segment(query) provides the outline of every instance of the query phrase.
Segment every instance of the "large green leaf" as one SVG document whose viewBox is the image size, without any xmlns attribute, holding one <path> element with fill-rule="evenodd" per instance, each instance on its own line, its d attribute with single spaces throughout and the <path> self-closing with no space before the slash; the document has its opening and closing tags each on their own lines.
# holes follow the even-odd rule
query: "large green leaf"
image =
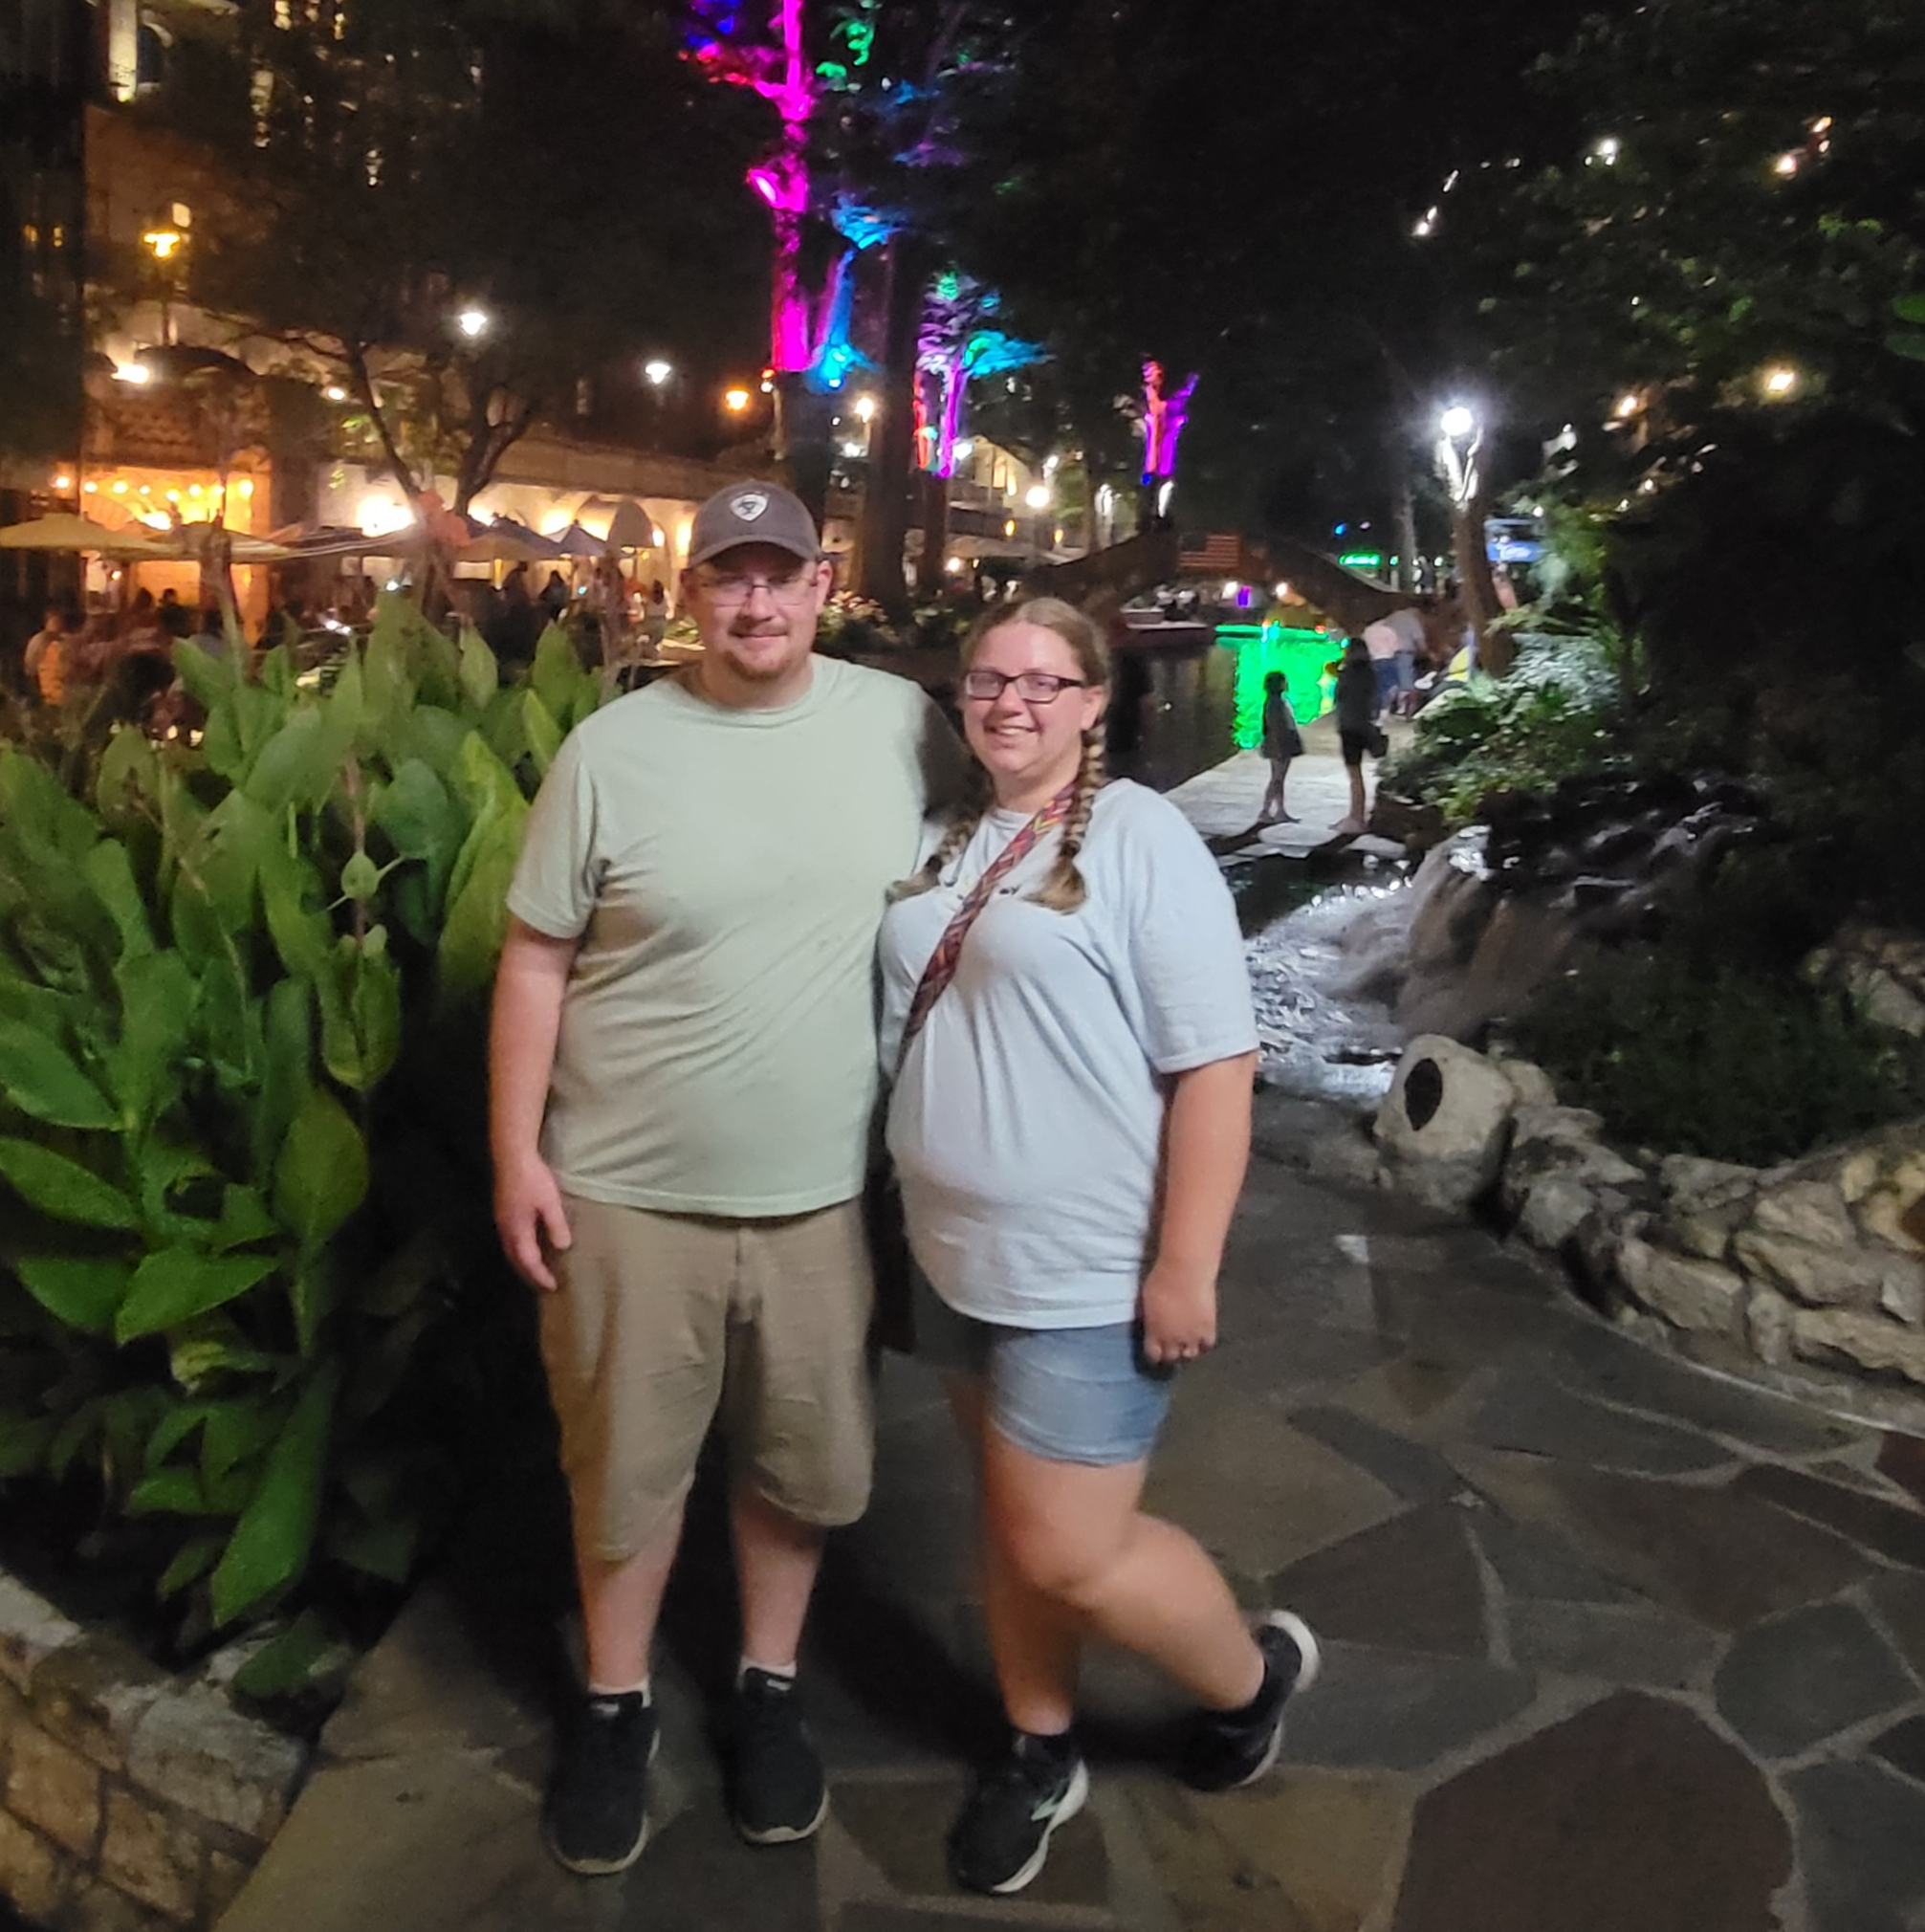
<svg viewBox="0 0 1925 1932">
<path fill-rule="evenodd" d="M 396 626 L 376 625 L 366 644 L 363 662 L 363 715 L 358 747 L 364 755 L 392 746 L 394 733 L 416 702 L 416 684 L 405 638 Z"/>
<path fill-rule="evenodd" d="M 457 995 L 477 991 L 491 984 L 507 933 L 507 896 L 519 854 L 522 814 L 492 818 L 476 824 L 456 869 L 464 883 L 452 890 L 437 952 L 438 981 L 443 994 Z"/>
<path fill-rule="evenodd" d="M 562 731 L 536 691 L 528 690 L 523 694 L 523 715 L 525 735 L 537 776 L 544 779 L 562 741 Z"/>
<path fill-rule="evenodd" d="M 305 705 L 295 708 L 263 749 L 246 781 L 247 796 L 276 819 L 290 804 L 298 808 L 315 805 L 326 797 L 339 776 L 340 750 L 319 707 Z"/>
<path fill-rule="evenodd" d="M 221 1531 L 207 1531 L 189 1538 L 176 1553 L 163 1573 L 157 1585 L 157 1594 L 164 1602 L 205 1574 L 224 1547 L 228 1537 Z"/>
<path fill-rule="evenodd" d="M 326 1451 L 339 1375 L 338 1364 L 329 1362 L 310 1381 L 269 1457 L 265 1470 L 215 1570 L 211 1589 L 214 1622 L 223 1627 L 283 1590 L 301 1575 L 309 1561 L 318 1519 L 326 1468 Z"/>
<path fill-rule="evenodd" d="M 136 1269 L 129 1291 L 117 1315 L 114 1333 L 121 1345 L 147 1334 L 160 1333 L 231 1302 L 272 1272 L 275 1264 L 273 1257 L 258 1255 L 211 1256 L 179 1245 L 149 1256 Z"/>
<path fill-rule="evenodd" d="M 367 1151 L 360 1130 L 332 1093 L 317 1087 L 308 1091 L 294 1115 L 275 1166 L 273 1198 L 276 1216 L 299 1237 L 304 1253 L 314 1255 L 361 1204 L 366 1194 L 368 1179 Z"/>
<path fill-rule="evenodd" d="M 317 984 L 322 1007 L 322 1059 L 330 1074 L 350 1090 L 366 1093 L 388 1072 L 400 1051 L 402 1020 L 400 972 L 387 949 L 385 929 L 377 925 L 361 942 L 343 935 Z"/>
<path fill-rule="evenodd" d="M 498 665 L 493 653 L 473 629 L 464 627 L 460 643 L 460 685 L 463 697 L 470 708 L 477 713 L 485 711 L 497 692 L 499 679 Z"/>
<path fill-rule="evenodd" d="M 217 1224 L 209 1239 L 209 1247 L 216 1252 L 223 1252 L 278 1235 L 279 1228 L 260 1193 L 252 1187 L 230 1184 L 223 1191 L 222 1211 Z"/>
<path fill-rule="evenodd" d="M 126 1196 L 77 1162 L 35 1144 L 12 1138 L 0 1138 L 0 1175 L 32 1205 L 56 1218 L 99 1228 L 133 1229 L 141 1222 L 138 1209 Z"/>
<path fill-rule="evenodd" d="M 52 1125 L 80 1129 L 104 1129 L 118 1126 L 118 1116 L 108 1100 L 57 1043 L 16 1021 L 0 1020 L 0 1089 L 23 1112 Z"/>
<path fill-rule="evenodd" d="M 142 1479 L 128 1497 L 126 1506 L 130 1515 L 166 1513 L 198 1516 L 209 1513 L 198 1473 L 186 1468 L 172 1467 L 154 1471 Z"/>
<path fill-rule="evenodd" d="M 101 757 L 96 783 L 95 801 L 104 821 L 117 827 L 158 811 L 158 753 L 152 740 L 135 725 L 122 725 L 116 730 Z"/>
<path fill-rule="evenodd" d="M 436 897 L 443 891 L 468 830 L 468 814 L 427 762 L 418 757 L 408 757 L 396 770 L 392 781 L 383 788 L 371 814 L 372 823 L 385 833 L 397 853 L 427 864 Z"/>
<path fill-rule="evenodd" d="M 308 1684 L 319 1665 L 337 1654 L 326 1626 L 317 1610 L 304 1610 L 292 1626 L 276 1635 L 247 1659 L 232 1680 L 234 1687 L 246 1696 L 256 1698 L 289 1697 Z"/>
<path fill-rule="evenodd" d="M 321 875 L 309 858 L 290 852 L 285 842 L 277 838 L 262 855 L 260 877 L 263 906 L 270 933 L 288 972 L 313 977 L 323 971 L 333 944 L 333 929 L 325 913 L 318 909 L 322 896 Z"/>
<path fill-rule="evenodd" d="M 210 653 L 188 641 L 183 640 L 175 645 L 173 657 L 176 672 L 186 691 L 211 716 L 225 700 L 231 697 L 239 681 L 238 669 L 226 655 Z"/>
<path fill-rule="evenodd" d="M 268 995 L 265 1035 L 265 1060 L 259 1099 L 252 1108 L 250 1125 L 250 1148 L 255 1177 L 265 1187 L 269 1182 L 289 1127 L 312 1085 L 313 1039 L 313 998 L 309 982 L 296 977 L 278 980 Z"/>
<path fill-rule="evenodd" d="M 107 1334 L 111 1329 L 113 1319 L 126 1294 L 133 1269 L 125 1262 L 112 1260 L 60 1255 L 22 1257 L 15 1264 L 20 1279 L 42 1306 L 68 1326 L 89 1334 Z"/>
<path fill-rule="evenodd" d="M 1895 298 L 1892 303 L 1893 312 L 1902 319 L 1916 324 L 1925 325 L 1925 292 L 1916 292 Z"/>
<path fill-rule="evenodd" d="M 155 941 L 151 923 L 126 847 L 116 839 L 103 839 L 92 848 L 82 866 L 86 879 L 114 921 L 120 934 L 122 958 L 153 951 Z"/>
<path fill-rule="evenodd" d="M 196 995 L 194 977 L 180 952 L 170 951 L 125 957 L 114 971 L 121 998 L 120 1038 L 107 1057 L 107 1072 L 126 1124 L 138 1130 L 147 1128 L 181 1088 L 183 1057 L 188 1041 Z"/>
<path fill-rule="evenodd" d="M 280 826 L 276 816 L 241 791 L 232 791 L 208 815 L 193 846 L 184 854 L 182 864 L 199 879 L 214 908 L 230 932 L 238 933 L 253 925 L 254 887 L 267 852 L 279 840 Z"/>
<path fill-rule="evenodd" d="M 585 671 L 568 635 L 558 625 L 550 624 L 539 639 L 531 673 L 529 685 L 564 734 L 581 716 L 593 710 L 598 690 L 593 678 Z"/>
</svg>

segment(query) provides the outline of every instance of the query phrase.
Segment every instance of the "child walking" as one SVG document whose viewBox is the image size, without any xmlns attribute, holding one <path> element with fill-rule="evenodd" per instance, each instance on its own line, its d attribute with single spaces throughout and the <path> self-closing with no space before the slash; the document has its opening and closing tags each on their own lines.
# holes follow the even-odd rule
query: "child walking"
<svg viewBox="0 0 1925 1932">
<path fill-rule="evenodd" d="M 1302 740 L 1287 696 L 1287 677 L 1279 670 L 1266 674 L 1262 727 L 1262 751 L 1270 765 L 1270 779 L 1258 815 L 1258 823 L 1295 823 L 1295 818 L 1284 809 L 1286 778 L 1291 761 L 1302 752 Z"/>
</svg>

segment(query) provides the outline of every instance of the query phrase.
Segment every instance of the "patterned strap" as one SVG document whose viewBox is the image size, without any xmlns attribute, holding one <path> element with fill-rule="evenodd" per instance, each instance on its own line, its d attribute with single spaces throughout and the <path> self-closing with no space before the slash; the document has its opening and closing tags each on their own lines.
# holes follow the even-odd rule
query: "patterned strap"
<svg viewBox="0 0 1925 1932">
<path fill-rule="evenodd" d="M 1072 782 L 1036 814 L 1015 836 L 968 894 L 944 932 L 921 977 L 905 1024 L 896 1064 L 898 1075 L 933 1005 L 953 978 L 968 932 L 1004 879 L 1032 851 L 1040 839 L 1064 823 L 1073 802 L 1076 786 Z"/>
</svg>

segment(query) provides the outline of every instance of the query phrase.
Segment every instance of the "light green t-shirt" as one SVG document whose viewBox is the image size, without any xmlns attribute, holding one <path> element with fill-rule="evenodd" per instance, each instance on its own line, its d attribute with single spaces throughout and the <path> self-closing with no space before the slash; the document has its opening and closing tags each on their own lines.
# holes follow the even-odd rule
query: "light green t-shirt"
<svg viewBox="0 0 1925 1932">
<path fill-rule="evenodd" d="M 916 685 L 886 673 L 819 657 L 807 693 L 772 711 L 720 708 L 673 677 L 613 702 L 585 720 L 563 744 L 531 812 L 508 907 L 520 920 L 550 936 L 580 939 L 566 992 L 541 1149 L 564 1188 L 584 1197 L 661 1211 L 758 1218 L 809 1212 L 854 1197 L 863 1183 L 876 1087 L 874 948 L 888 888 L 914 868 L 923 814 L 952 784 L 959 748 L 942 716 Z"/>
</svg>

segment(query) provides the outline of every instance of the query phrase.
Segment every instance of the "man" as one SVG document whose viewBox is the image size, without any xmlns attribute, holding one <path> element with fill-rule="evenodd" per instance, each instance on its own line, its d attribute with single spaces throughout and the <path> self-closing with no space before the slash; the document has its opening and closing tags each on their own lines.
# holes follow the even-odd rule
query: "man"
<svg viewBox="0 0 1925 1932">
<path fill-rule="evenodd" d="M 1398 656 L 1403 644 L 1398 628 L 1387 617 L 1367 626 L 1362 635 L 1374 676 L 1376 714 L 1381 715 L 1390 709 L 1398 685 Z"/>
<path fill-rule="evenodd" d="M 43 627 L 28 640 L 23 653 L 23 670 L 26 681 L 43 704 L 56 709 L 63 701 L 67 671 L 68 627 L 65 610 L 55 604 L 45 609 Z"/>
<path fill-rule="evenodd" d="M 1403 605 L 1394 610 L 1384 620 L 1396 637 L 1394 707 L 1400 714 L 1408 714 L 1414 707 L 1417 659 L 1426 647 L 1426 628 L 1423 614 L 1413 605 Z"/>
<path fill-rule="evenodd" d="M 697 512 L 683 589 L 706 650 L 687 671 L 615 701 L 580 725 L 558 753 L 529 820 L 495 999 L 491 1046 L 497 1223 L 510 1261 L 539 1292 L 542 1344 L 570 1489 L 587 1654 L 587 1694 L 564 1739 L 544 1815 L 549 1846 L 568 1868 L 590 1875 L 625 1869 L 647 1836 L 645 1780 L 656 1733 L 648 1681 L 650 1644 L 701 1441 L 717 1415 L 727 1436 L 743 1633 L 730 1733 L 729 1797 L 738 1831 L 755 1844 L 806 1838 L 826 1815 L 826 1786 L 794 1698 L 798 1644 L 827 1529 L 856 1520 L 868 1500 L 872 1433 L 865 1346 L 872 1295 L 859 1205 L 876 1090 L 872 953 L 888 887 L 913 871 L 923 814 L 953 781 L 958 748 L 930 701 L 909 682 L 812 655 L 830 572 L 804 505 L 773 484 L 726 489 Z"/>
</svg>

